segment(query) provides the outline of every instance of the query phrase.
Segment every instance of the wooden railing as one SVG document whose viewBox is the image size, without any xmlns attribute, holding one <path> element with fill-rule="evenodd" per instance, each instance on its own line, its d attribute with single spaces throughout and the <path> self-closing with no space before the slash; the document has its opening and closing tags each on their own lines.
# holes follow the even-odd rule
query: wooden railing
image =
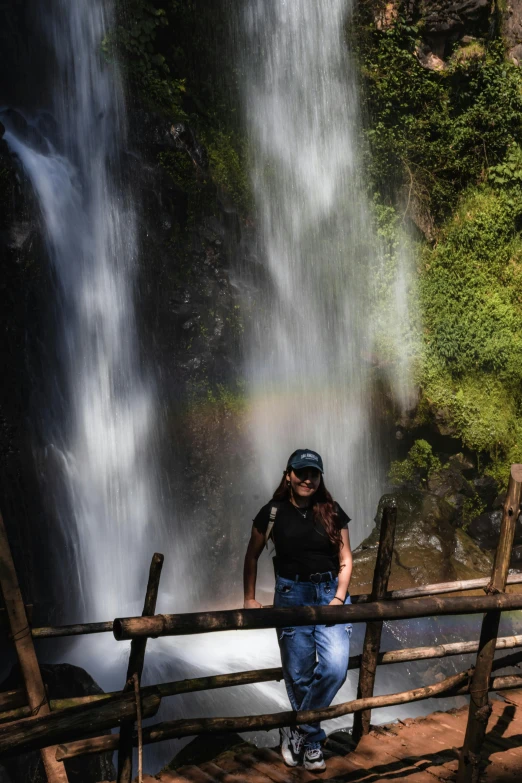
<svg viewBox="0 0 522 783">
<path fill-rule="evenodd" d="M 63 760 L 81 755 L 118 750 L 118 782 L 129 783 L 132 777 L 132 747 L 139 747 L 138 776 L 142 775 L 141 746 L 169 739 L 213 732 L 263 730 L 355 714 L 354 735 L 357 740 L 370 730 L 370 710 L 435 697 L 471 694 L 471 702 L 467 733 L 459 764 L 458 783 L 472 781 L 480 763 L 480 749 L 488 719 L 488 692 L 522 687 L 522 675 L 492 676 L 493 671 L 522 664 L 522 650 L 494 660 L 495 650 L 522 648 L 522 635 L 498 638 L 498 625 L 501 611 L 522 609 L 522 594 L 505 594 L 506 584 L 522 584 L 522 576 L 507 576 L 522 487 L 522 466 L 513 464 L 502 519 L 500 535 L 491 578 L 461 581 L 388 592 L 387 587 L 394 541 L 396 510 L 388 507 L 384 513 L 371 595 L 352 596 L 352 606 L 296 607 L 290 609 L 234 610 L 179 614 L 154 614 L 163 557 L 157 554 L 153 556 L 142 617 L 120 618 L 110 622 L 57 627 L 30 628 L 16 579 L 4 526 L 0 516 L 0 582 L 26 688 L 0 695 L 0 757 L 41 748 L 49 783 L 66 780 Z M 319 710 L 248 716 L 165 721 L 142 729 L 142 718 L 154 716 L 164 698 L 183 693 L 282 679 L 281 667 L 213 676 L 139 687 L 148 637 L 205 633 L 219 631 L 349 622 L 367 622 L 362 654 L 350 658 L 349 669 L 360 668 L 357 699 Z M 132 639 L 126 682 L 122 691 L 85 697 L 47 701 L 33 647 L 33 638 L 53 638 L 111 631 L 117 640 Z M 485 612 L 480 640 L 383 652 L 379 651 L 382 622 L 401 619 Z M 398 693 L 373 696 L 376 666 L 477 652 L 477 665 L 434 684 Z M 448 596 L 447 593 L 485 588 L 486 596 Z M 121 733 L 87 738 L 84 736 L 118 726 Z"/>
</svg>

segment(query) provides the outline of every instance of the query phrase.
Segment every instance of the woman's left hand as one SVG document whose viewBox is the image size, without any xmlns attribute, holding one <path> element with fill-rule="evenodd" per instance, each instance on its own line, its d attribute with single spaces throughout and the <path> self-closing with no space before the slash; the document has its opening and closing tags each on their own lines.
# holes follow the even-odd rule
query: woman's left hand
<svg viewBox="0 0 522 783">
<path fill-rule="evenodd" d="M 339 607 L 344 605 L 344 601 L 342 604 L 341 601 L 335 598 L 331 600 L 328 605 L 331 606 L 335 606 Z"/>
</svg>

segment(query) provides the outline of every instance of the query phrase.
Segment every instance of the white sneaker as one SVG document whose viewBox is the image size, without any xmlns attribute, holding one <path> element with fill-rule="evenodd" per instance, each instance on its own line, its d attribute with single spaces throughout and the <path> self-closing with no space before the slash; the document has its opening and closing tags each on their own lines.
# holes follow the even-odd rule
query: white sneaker
<svg viewBox="0 0 522 783">
<path fill-rule="evenodd" d="M 303 760 L 304 766 L 307 770 L 316 771 L 320 771 L 326 769 L 326 767 L 320 742 L 315 742 L 304 745 L 304 753 Z"/>
<path fill-rule="evenodd" d="M 287 766 L 294 767 L 300 764 L 302 748 L 304 740 L 304 735 L 297 729 L 289 727 L 280 728 L 280 735 L 281 753 L 284 761 Z"/>
</svg>

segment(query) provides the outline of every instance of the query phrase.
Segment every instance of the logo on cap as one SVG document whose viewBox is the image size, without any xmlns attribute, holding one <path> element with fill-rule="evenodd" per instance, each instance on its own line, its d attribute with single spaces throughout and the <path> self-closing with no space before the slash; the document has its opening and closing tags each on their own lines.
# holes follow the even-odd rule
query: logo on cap
<svg viewBox="0 0 522 783">
<path fill-rule="evenodd" d="M 318 461 L 318 456 L 314 454 L 307 452 L 309 453 L 303 453 L 300 455 L 300 459 L 312 459 L 316 461 Z"/>
</svg>

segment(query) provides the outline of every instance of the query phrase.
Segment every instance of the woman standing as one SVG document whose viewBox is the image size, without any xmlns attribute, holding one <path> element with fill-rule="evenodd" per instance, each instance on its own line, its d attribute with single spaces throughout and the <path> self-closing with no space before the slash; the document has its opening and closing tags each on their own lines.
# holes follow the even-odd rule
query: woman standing
<svg viewBox="0 0 522 783">
<path fill-rule="evenodd" d="M 308 449 L 299 449 L 290 456 L 280 484 L 274 493 L 272 501 L 263 506 L 255 518 L 244 564 L 244 608 L 263 608 L 255 598 L 258 559 L 268 538 L 272 537 L 275 547 L 274 565 L 276 576 L 274 607 L 342 605 L 350 602 L 348 590 L 352 568 L 352 558 L 348 529 L 349 517 L 333 499 L 323 483 L 323 461 L 318 453 Z M 277 628 L 285 683 L 293 711 L 328 707 L 346 678 L 348 665 L 351 624 Z M 295 766 L 302 762 L 307 769 L 317 771 L 325 768 L 321 745 L 326 736 L 318 722 L 280 730 L 282 755 L 287 766 Z"/>
</svg>

